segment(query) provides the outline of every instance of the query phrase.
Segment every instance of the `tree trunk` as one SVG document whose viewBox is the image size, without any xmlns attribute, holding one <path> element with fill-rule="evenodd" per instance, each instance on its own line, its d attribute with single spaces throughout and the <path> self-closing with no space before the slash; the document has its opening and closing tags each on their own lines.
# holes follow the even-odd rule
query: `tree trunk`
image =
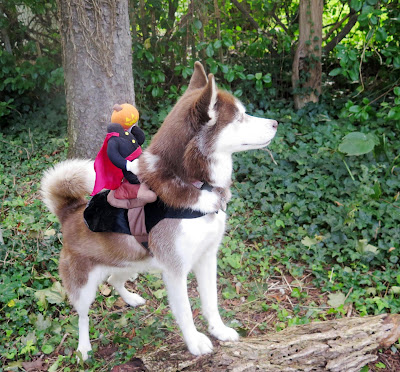
<svg viewBox="0 0 400 372">
<path fill-rule="evenodd" d="M 229 342 L 223 343 L 216 353 L 198 358 L 169 363 L 168 359 L 175 359 L 174 352 L 169 352 L 164 359 L 159 354 L 142 359 L 149 371 L 163 370 L 164 372 L 175 371 L 183 371 L 224 372 L 229 371 L 242 372 L 265 371 L 271 372 L 298 371 L 308 371 L 355 372 L 378 358 L 373 353 L 376 349 L 388 347 L 397 341 L 400 335 L 400 315 L 396 314 L 390 315 L 385 314 L 376 316 L 359 318 L 348 318 L 307 324 L 288 328 L 282 331 L 255 338 L 243 338 L 237 343 Z"/>
<path fill-rule="evenodd" d="M 133 104 L 135 100 L 132 70 L 131 40 L 129 22 L 128 0 L 77 0 L 72 2 L 67 0 L 58 0 L 58 5 L 63 53 L 63 61 L 68 119 L 69 157 L 80 157 L 91 158 L 95 157 L 100 148 L 106 134 L 106 126 L 110 122 L 113 104 L 127 102 Z"/>
<path fill-rule="evenodd" d="M 299 40 L 292 67 L 292 85 L 294 92 L 295 109 L 299 109 L 303 107 L 309 102 L 318 102 L 321 91 L 321 76 L 322 72 L 321 57 L 322 31 L 323 0 L 300 0 L 299 13 Z"/>
</svg>

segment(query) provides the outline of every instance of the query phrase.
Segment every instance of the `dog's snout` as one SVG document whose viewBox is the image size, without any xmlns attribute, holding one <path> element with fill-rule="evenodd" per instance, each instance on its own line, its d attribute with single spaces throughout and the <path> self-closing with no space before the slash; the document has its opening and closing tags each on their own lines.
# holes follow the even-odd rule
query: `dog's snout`
<svg viewBox="0 0 400 372">
<path fill-rule="evenodd" d="M 276 120 L 272 120 L 272 126 L 275 130 L 276 129 L 278 128 L 278 122 Z"/>
</svg>

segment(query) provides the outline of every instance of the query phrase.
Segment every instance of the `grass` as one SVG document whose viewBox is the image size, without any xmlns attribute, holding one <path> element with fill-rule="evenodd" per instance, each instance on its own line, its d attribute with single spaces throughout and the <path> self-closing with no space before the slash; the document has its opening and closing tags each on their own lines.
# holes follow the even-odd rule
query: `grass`
<svg viewBox="0 0 400 372">
<path fill-rule="evenodd" d="M 355 122 L 349 112 L 329 110 L 322 105 L 295 113 L 277 102 L 273 111 L 265 107 L 254 114 L 278 119 L 282 124 L 270 148 L 277 165 L 273 163 L 269 154 L 261 150 L 236 155 L 232 200 L 228 208 L 228 229 L 219 253 L 219 296 L 222 317 L 243 336 L 249 337 L 295 325 L 342 316 L 359 316 L 400 310 L 400 276 L 398 272 L 398 258 L 400 231 L 400 172 L 398 160 L 400 141 L 395 134 L 398 124 L 375 117 L 367 122 Z M 111 287 L 102 286 L 90 313 L 94 357 L 83 365 L 77 364 L 74 352 L 77 346 L 77 316 L 65 297 L 57 271 L 58 258 L 62 238 L 57 220 L 44 207 L 38 197 L 38 189 L 42 171 L 65 158 L 67 147 L 65 137 L 66 115 L 62 104 L 57 102 L 8 124 L 0 135 L 1 152 L 0 171 L 1 226 L 0 245 L 0 340 L 1 370 L 21 370 L 24 363 L 41 363 L 50 371 L 83 369 L 93 371 L 105 371 L 143 355 L 163 362 L 164 366 L 182 363 L 192 356 L 187 352 L 169 309 L 162 281 L 158 276 L 144 275 L 128 286 L 147 299 L 146 306 L 132 309 L 125 305 Z M 377 152 L 345 158 L 354 181 L 337 149 L 343 137 L 348 133 L 356 130 L 374 134 L 377 139 L 376 150 L 383 133 L 386 139 L 383 158 Z M 190 277 L 189 289 L 196 324 L 200 330 L 207 331 L 201 314 L 194 278 Z M 385 350 L 379 363 L 390 364 Z M 380 366 L 371 365 L 370 370 L 385 370 Z"/>
</svg>

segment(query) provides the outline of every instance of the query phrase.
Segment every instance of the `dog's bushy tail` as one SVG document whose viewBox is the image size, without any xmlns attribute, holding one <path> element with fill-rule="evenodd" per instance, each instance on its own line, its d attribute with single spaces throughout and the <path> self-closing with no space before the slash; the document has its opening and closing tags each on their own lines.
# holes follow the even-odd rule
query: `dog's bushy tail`
<svg viewBox="0 0 400 372">
<path fill-rule="evenodd" d="M 57 215 L 62 223 L 63 211 L 67 208 L 80 205 L 87 202 L 85 196 L 92 192 L 95 180 L 95 173 L 92 160 L 73 159 L 61 162 L 45 172 L 41 184 L 41 193 L 42 199 L 51 212 Z"/>
</svg>

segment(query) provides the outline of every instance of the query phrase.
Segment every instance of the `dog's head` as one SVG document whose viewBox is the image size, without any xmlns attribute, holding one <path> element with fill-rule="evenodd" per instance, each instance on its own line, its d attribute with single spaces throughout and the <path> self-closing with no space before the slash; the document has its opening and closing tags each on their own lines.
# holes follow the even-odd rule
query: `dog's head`
<svg viewBox="0 0 400 372">
<path fill-rule="evenodd" d="M 245 150 L 262 148 L 268 145 L 276 134 L 278 123 L 274 120 L 258 118 L 246 114 L 244 106 L 237 98 L 225 91 L 217 89 L 214 77 L 211 73 L 207 76 L 202 65 L 197 61 L 187 90 L 174 107 L 153 139 L 148 151 L 158 159 L 162 159 L 164 165 L 168 166 L 172 172 L 184 180 L 196 179 L 209 180 L 209 167 L 215 157 L 222 156 Z"/>
</svg>

